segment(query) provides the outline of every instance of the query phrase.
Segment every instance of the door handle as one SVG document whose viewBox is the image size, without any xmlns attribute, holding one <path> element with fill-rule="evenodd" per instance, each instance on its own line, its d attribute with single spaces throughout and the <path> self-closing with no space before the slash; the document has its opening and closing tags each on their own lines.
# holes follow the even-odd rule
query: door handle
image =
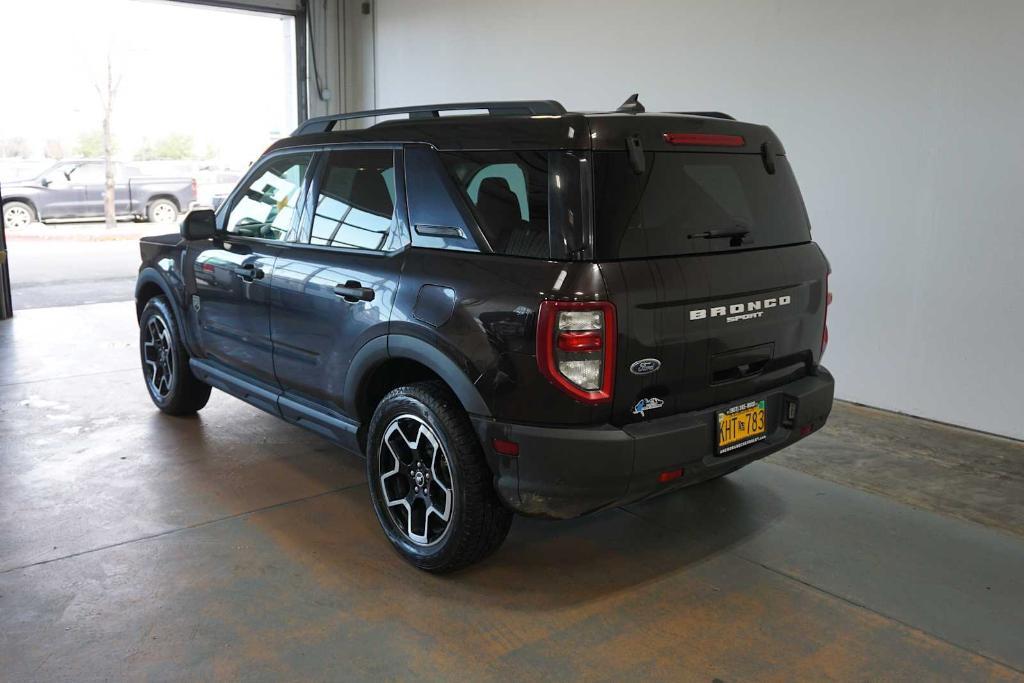
<svg viewBox="0 0 1024 683">
<path fill-rule="evenodd" d="M 358 281 L 350 280 L 343 285 L 338 283 L 334 288 L 334 293 L 349 303 L 356 303 L 360 301 L 373 301 L 375 297 L 375 293 L 373 289 L 368 287 L 363 287 Z"/>
<path fill-rule="evenodd" d="M 262 269 L 258 268 L 252 263 L 248 263 L 234 268 L 233 272 L 240 277 L 243 281 L 250 282 L 263 279 L 265 275 L 264 271 Z"/>
</svg>

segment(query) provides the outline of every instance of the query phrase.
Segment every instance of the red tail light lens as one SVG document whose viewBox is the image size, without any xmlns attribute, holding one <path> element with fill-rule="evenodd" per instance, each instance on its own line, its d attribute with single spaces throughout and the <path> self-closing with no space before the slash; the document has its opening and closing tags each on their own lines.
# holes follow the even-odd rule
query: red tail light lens
<svg viewBox="0 0 1024 683">
<path fill-rule="evenodd" d="M 197 196 L 197 180 L 194 178 L 192 178 L 191 183 L 191 189 L 193 197 Z"/>
<path fill-rule="evenodd" d="M 587 331 L 585 332 L 560 332 L 557 338 L 557 346 L 560 351 L 569 352 L 588 352 L 597 351 L 601 349 L 603 345 L 602 331 Z"/>
<path fill-rule="evenodd" d="M 543 301 L 540 306 L 537 330 L 537 358 L 539 370 L 558 387 L 578 400 L 590 403 L 611 401 L 614 377 L 616 323 L 614 306 L 609 302 L 577 302 Z"/>
<path fill-rule="evenodd" d="M 691 133 L 665 133 L 663 136 L 664 140 L 670 144 L 685 145 L 710 146 L 733 147 L 741 147 L 745 145 L 745 141 L 744 137 L 736 135 Z"/>
</svg>

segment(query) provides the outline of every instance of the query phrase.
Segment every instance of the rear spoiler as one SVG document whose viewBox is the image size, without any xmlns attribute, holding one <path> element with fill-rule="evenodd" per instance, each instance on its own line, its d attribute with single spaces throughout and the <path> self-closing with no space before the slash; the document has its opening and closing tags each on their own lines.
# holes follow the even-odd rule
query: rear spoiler
<svg viewBox="0 0 1024 683">
<path fill-rule="evenodd" d="M 737 120 L 732 116 L 723 112 L 713 111 L 691 111 L 687 112 L 672 112 L 670 113 L 686 115 L 698 116 L 731 120 Z"/>
</svg>

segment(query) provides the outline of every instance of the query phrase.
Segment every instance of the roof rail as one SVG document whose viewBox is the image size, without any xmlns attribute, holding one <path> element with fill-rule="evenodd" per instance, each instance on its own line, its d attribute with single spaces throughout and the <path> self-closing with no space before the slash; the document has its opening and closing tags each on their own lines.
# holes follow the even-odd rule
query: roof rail
<svg viewBox="0 0 1024 683">
<path fill-rule="evenodd" d="M 672 112 L 678 114 L 699 116 L 717 118 L 731 120 L 736 120 L 733 116 L 722 112 L 712 111 L 691 111 L 687 112 Z"/>
<path fill-rule="evenodd" d="M 441 111 L 487 110 L 489 115 L 563 115 L 567 113 L 565 109 L 559 102 L 552 100 L 529 101 L 518 101 L 468 102 L 434 104 L 361 111 L 311 118 L 304 122 L 294 131 L 293 136 L 327 132 L 331 131 L 336 122 L 355 119 L 398 114 L 408 114 L 410 119 L 438 118 Z"/>
</svg>

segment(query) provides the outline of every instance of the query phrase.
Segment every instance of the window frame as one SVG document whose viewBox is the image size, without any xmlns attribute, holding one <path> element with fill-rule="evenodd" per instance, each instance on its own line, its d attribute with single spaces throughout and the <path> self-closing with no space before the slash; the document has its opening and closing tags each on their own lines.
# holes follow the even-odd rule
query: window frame
<svg viewBox="0 0 1024 683">
<path fill-rule="evenodd" d="M 226 200 L 221 205 L 216 214 L 216 225 L 215 236 L 220 239 L 230 241 L 249 241 L 261 244 L 284 246 L 292 243 L 288 240 L 294 232 L 304 213 L 311 177 L 316 168 L 319 146 L 313 145 L 283 148 L 266 154 L 245 173 Z M 240 201 L 249 185 L 265 171 L 266 167 L 281 157 L 295 155 L 310 154 L 310 162 L 305 174 L 296 209 L 296 214 L 299 218 L 295 220 L 283 239 L 271 239 L 240 234 L 229 232 L 226 227 L 229 217 Z"/>
<path fill-rule="evenodd" d="M 281 244 L 292 248 L 341 253 L 368 255 L 388 255 L 402 250 L 410 244 L 409 220 L 405 194 L 405 179 L 403 145 L 399 143 L 372 142 L 368 143 L 345 143 L 322 145 L 317 148 L 316 157 L 307 176 L 307 182 L 298 225 Z M 395 182 L 394 219 L 382 249 L 364 249 L 311 243 L 313 211 L 328 164 L 328 157 L 332 152 L 382 150 L 392 151 L 394 162 L 394 174 Z"/>
</svg>

